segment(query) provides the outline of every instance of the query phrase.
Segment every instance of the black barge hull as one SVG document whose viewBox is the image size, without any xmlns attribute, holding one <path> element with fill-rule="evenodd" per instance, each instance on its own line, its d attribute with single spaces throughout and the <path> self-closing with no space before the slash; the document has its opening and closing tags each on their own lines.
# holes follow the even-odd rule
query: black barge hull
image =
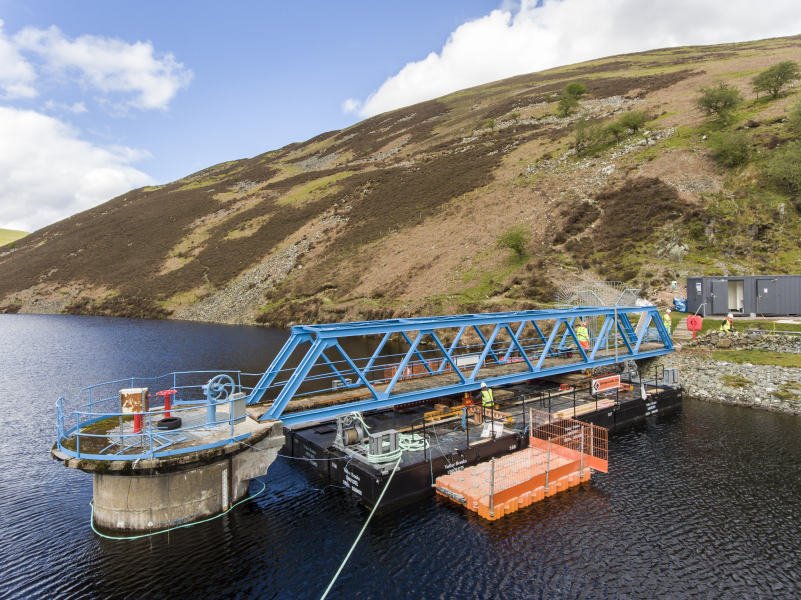
<svg viewBox="0 0 801 600">
<path fill-rule="evenodd" d="M 526 448 L 529 440 L 522 430 L 509 434 L 480 440 L 438 453 L 433 450 L 418 453 L 420 458 L 409 464 L 404 460 L 392 479 L 381 502 L 380 510 L 391 510 L 435 494 L 434 483 L 440 476 Z M 331 484 L 347 488 L 368 507 L 374 507 L 389 478 L 393 465 L 375 466 L 351 457 L 333 446 L 334 421 L 283 429 L 286 441 L 281 454 L 306 459 L 322 475 L 329 479 Z M 649 394 L 646 399 L 634 398 L 620 402 L 615 406 L 575 416 L 574 419 L 603 427 L 613 431 L 644 421 L 648 417 L 678 410 L 682 405 L 682 389 L 678 387 L 665 389 Z M 396 429 L 395 415 L 390 409 L 377 415 L 383 419 L 379 430 Z M 539 408 L 535 403 L 532 408 Z"/>
</svg>

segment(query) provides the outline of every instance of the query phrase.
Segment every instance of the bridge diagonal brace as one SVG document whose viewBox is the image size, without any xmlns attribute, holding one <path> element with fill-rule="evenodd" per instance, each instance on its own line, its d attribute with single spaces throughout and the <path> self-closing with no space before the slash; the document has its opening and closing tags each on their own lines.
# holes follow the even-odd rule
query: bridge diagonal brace
<svg viewBox="0 0 801 600">
<path fill-rule="evenodd" d="M 361 372 L 349 356 L 337 341 L 334 346 L 339 352 L 343 358 L 357 375 L 360 381 L 365 385 L 376 400 L 379 399 L 378 393 L 373 386 L 368 380 L 365 373 Z M 358 387 L 355 383 L 352 387 Z"/>
<path fill-rule="evenodd" d="M 504 327 L 507 331 L 512 339 L 512 343 L 517 349 L 528 367 L 530 371 L 534 372 L 534 368 L 532 364 L 522 346 L 519 341 L 518 337 L 522 333 L 525 323 L 522 323 L 518 330 L 517 334 L 513 335 L 511 328 L 508 324 L 505 324 Z M 504 359 L 508 361 L 508 358 Z"/>
<path fill-rule="evenodd" d="M 312 336 L 308 333 L 297 333 L 293 332 L 269 367 L 262 376 L 247 398 L 246 403 L 251 404 L 259 402 L 268 388 L 271 386 L 278 374 L 282 370 L 288 359 L 301 342 L 312 342 Z"/>
<path fill-rule="evenodd" d="M 459 342 L 466 329 L 466 326 L 461 326 L 456 336 L 451 344 L 449 349 L 446 354 L 447 356 L 451 357 Z M 436 373 L 441 373 L 444 369 L 446 364 L 444 361 L 437 370 Z"/>
<path fill-rule="evenodd" d="M 630 356 L 633 355 L 634 351 L 632 347 L 627 334 L 624 329 L 624 326 L 619 320 L 616 322 L 617 328 Z"/>
<path fill-rule="evenodd" d="M 383 398 L 388 398 L 397 382 L 406 368 L 411 358 L 424 335 L 422 331 L 418 331 L 418 334 L 412 343 L 410 349 L 404 357 L 399 365 L 397 370 L 392 379 L 383 393 L 379 393 L 379 396 Z"/>
<path fill-rule="evenodd" d="M 658 312 L 655 314 L 651 313 L 652 322 L 656 328 L 660 338 L 660 341 L 664 344 L 665 348 L 672 350 L 674 348 L 672 340 L 668 332 L 663 323 L 661 318 L 658 317 Z"/>
<path fill-rule="evenodd" d="M 501 323 L 495 325 L 495 327 L 488 341 L 485 340 L 485 346 L 481 354 L 477 363 L 468 379 L 469 382 L 474 382 L 480 369 L 483 365 L 488 353 L 492 352 L 491 347 L 501 329 Z M 497 356 L 493 355 L 493 356 L 498 364 Z M 478 331 L 477 326 L 475 331 Z"/>
<path fill-rule="evenodd" d="M 519 326 L 516 334 L 512 334 L 511 329 L 507 323 L 506 329 L 512 339 L 508 348 L 505 354 L 502 362 L 506 363 L 509 360 L 514 348 L 516 345 L 514 340 L 518 339 L 525 327 L 528 321 L 522 321 Z"/>
<path fill-rule="evenodd" d="M 540 371 L 543 363 L 546 357 L 549 353 L 554 340 L 559 329 L 562 323 L 565 322 L 565 319 L 559 317 L 556 321 L 543 350 L 538 360 L 535 370 Z"/>
<path fill-rule="evenodd" d="M 484 336 L 476 324 L 473 328 L 481 340 L 485 345 L 485 350 L 487 346 L 487 340 Z M 494 352 L 490 346 L 489 352 L 497 364 L 501 364 Z M 497 327 L 493 334 L 497 335 Z M 494 336 L 493 339 L 494 341 Z"/>
<path fill-rule="evenodd" d="M 591 354 L 589 357 L 589 361 L 594 361 L 597 353 L 604 344 L 608 336 L 608 331 L 610 330 L 614 317 L 607 315 L 597 337 Z"/>
<path fill-rule="evenodd" d="M 543 344 L 543 345 L 547 343 L 547 339 L 538 324 L 536 320 L 532 320 L 531 322 L 540 338 Z M 552 350 L 549 350 L 549 355 L 553 356 L 557 354 Z"/>
<path fill-rule="evenodd" d="M 588 355 L 583 347 L 580 343 L 574 330 L 570 323 L 566 323 L 567 330 L 565 334 L 569 334 L 575 343 L 577 348 L 581 354 L 585 362 L 589 362 Z"/>
<path fill-rule="evenodd" d="M 637 338 L 637 342 L 634 351 L 638 353 L 641 345 L 643 342 L 646 336 L 652 320 L 654 320 L 651 312 L 650 311 L 641 316 L 641 321 L 644 317 L 645 323 L 641 327 L 641 329 Z"/>
<path fill-rule="evenodd" d="M 325 351 L 320 352 L 320 356 L 327 365 L 332 371 L 335 376 L 341 381 L 343 387 L 347 388 L 351 388 L 358 387 L 358 383 L 348 383 L 344 376 L 331 360 L 326 356 Z M 354 369 L 358 377 L 361 373 L 356 369 Z"/>
<path fill-rule="evenodd" d="M 414 353 L 419 359 L 429 374 L 434 374 L 428 365 L 426 360 L 419 351 L 415 349 Z M 412 342 L 408 336 L 405 331 L 401 331 L 402 335 L 408 344 L 412 345 Z"/>
<path fill-rule="evenodd" d="M 565 342 L 568 337 L 571 333 L 573 324 L 575 321 L 576 317 L 571 317 L 566 320 L 567 327 L 560 341 L 558 348 L 560 351 L 565 349 Z"/>
<path fill-rule="evenodd" d="M 619 317 L 622 323 L 624 331 L 627 333 L 630 342 L 635 342 L 637 338 L 637 335 L 633 326 L 627 314 L 625 313 L 619 313 Z"/>
<path fill-rule="evenodd" d="M 336 340 L 332 340 L 323 338 L 317 338 L 292 375 L 286 383 L 276 399 L 268 411 L 259 420 L 278 419 L 286 406 L 310 371 L 324 350 L 336 343 Z"/>
<path fill-rule="evenodd" d="M 446 351 L 440 340 L 432 330 L 424 332 L 430 334 L 435 343 L 444 356 L 443 364 L 435 371 L 440 374 L 446 363 L 450 364 L 463 384 L 467 381 L 452 358 L 450 352 Z"/>
<path fill-rule="evenodd" d="M 380 343 L 372 355 L 367 364 L 362 372 L 365 376 L 369 373 L 375 361 L 376 361 L 391 335 L 392 334 L 388 332 L 384 334 L 384 335 Z"/>
</svg>

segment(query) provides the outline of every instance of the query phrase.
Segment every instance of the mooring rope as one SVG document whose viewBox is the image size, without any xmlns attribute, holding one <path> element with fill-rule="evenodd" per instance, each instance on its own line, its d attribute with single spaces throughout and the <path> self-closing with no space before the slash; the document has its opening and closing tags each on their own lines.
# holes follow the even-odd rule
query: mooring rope
<svg viewBox="0 0 801 600">
<path fill-rule="evenodd" d="M 94 521 L 94 510 L 93 501 L 88 502 L 91 508 L 90 524 L 93 531 L 98 535 L 106 539 L 119 540 L 132 540 L 145 538 L 169 532 L 174 530 L 199 524 L 211 521 L 220 517 L 226 514 L 241 504 L 257 497 L 263 493 L 267 488 L 266 483 L 259 481 L 263 486 L 260 491 L 234 504 L 224 511 L 217 515 L 196 522 L 188 523 L 160 531 L 134 536 L 110 536 L 102 533 L 95 528 Z M 172 522 L 178 522 L 178 520 Z"/>
<path fill-rule="evenodd" d="M 385 453 L 380 455 L 373 455 L 369 453 L 369 448 L 365 447 L 367 460 L 372 464 L 381 464 L 399 461 L 404 451 L 422 451 L 430 448 L 430 444 L 424 437 L 419 434 L 408 434 L 398 433 L 398 449 L 394 451 Z M 370 430 L 359 412 L 354 412 L 350 414 L 351 418 L 359 422 L 366 432 Z"/>
<path fill-rule="evenodd" d="M 360 532 L 333 578 L 323 594 L 320 600 L 325 600 L 325 599 L 335 583 L 350 557 L 352 553 L 366 529 L 371 519 L 376 512 L 378 507 L 396 472 L 400 463 L 400 459 L 399 458 L 376 503 L 364 524 Z"/>
</svg>

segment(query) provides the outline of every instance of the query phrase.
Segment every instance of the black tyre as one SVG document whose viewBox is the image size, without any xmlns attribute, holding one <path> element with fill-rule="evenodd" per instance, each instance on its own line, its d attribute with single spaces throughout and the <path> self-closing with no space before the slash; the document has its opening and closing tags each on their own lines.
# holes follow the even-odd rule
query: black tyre
<svg viewBox="0 0 801 600">
<path fill-rule="evenodd" d="M 160 429 L 172 430 L 180 428 L 182 424 L 182 420 L 177 417 L 170 417 L 159 420 L 156 424 L 157 428 Z"/>
</svg>

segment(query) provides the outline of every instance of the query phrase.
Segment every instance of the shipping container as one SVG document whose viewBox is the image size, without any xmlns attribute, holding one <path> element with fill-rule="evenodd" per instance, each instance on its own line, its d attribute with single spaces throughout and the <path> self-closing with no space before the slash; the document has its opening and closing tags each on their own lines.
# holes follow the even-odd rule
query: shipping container
<svg viewBox="0 0 801 600">
<path fill-rule="evenodd" d="M 801 275 L 751 275 L 747 276 L 687 277 L 687 312 L 705 315 L 724 315 L 730 312 L 735 315 L 758 316 L 780 316 L 801 315 Z"/>
</svg>

